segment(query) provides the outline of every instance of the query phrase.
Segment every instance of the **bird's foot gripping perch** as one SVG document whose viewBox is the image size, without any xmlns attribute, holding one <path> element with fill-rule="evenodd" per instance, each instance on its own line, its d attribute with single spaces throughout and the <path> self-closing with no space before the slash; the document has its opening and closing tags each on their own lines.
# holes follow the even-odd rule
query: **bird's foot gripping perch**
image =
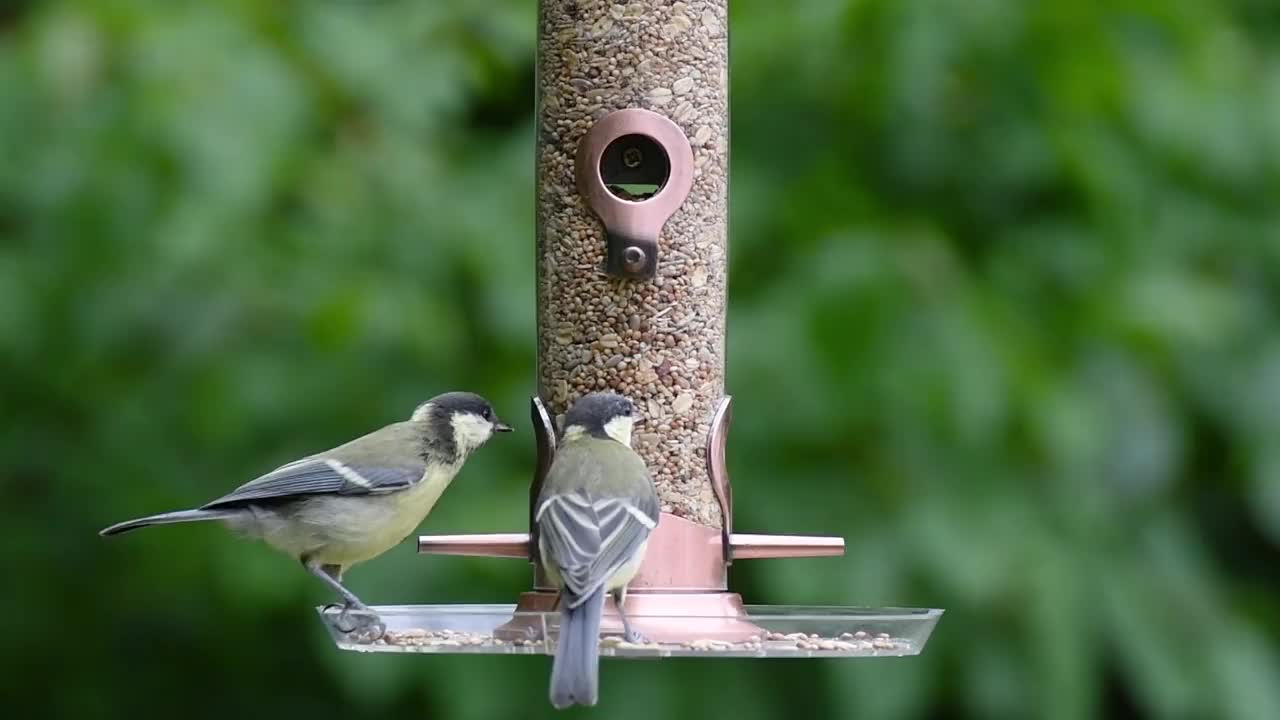
<svg viewBox="0 0 1280 720">
<path fill-rule="evenodd" d="M 633 644 L 643 644 L 648 642 L 648 638 L 634 630 L 623 607 L 625 603 L 626 595 L 625 586 L 614 593 L 616 606 L 623 625 L 623 637 L 626 642 Z"/>
<path fill-rule="evenodd" d="M 628 624 L 624 629 L 623 638 L 628 643 L 639 645 L 648 643 L 649 639 L 644 635 L 631 628 Z"/>
<path fill-rule="evenodd" d="M 350 603 L 332 603 L 324 608 L 323 613 L 335 629 L 359 643 L 372 643 L 382 638 L 387 628 L 377 613 L 365 606 L 356 606 Z"/>
<path fill-rule="evenodd" d="M 331 617 L 330 621 L 336 629 L 359 643 L 374 643 L 385 634 L 386 627 L 378 615 L 341 584 L 342 568 L 332 565 L 320 565 L 305 563 L 308 571 L 328 584 L 343 597 L 344 602 L 330 604 L 324 608 L 324 615 Z"/>
</svg>

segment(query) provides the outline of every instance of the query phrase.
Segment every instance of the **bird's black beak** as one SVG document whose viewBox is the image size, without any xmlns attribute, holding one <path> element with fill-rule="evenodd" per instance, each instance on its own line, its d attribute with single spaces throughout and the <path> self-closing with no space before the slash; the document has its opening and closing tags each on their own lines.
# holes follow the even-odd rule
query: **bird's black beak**
<svg viewBox="0 0 1280 720">
<path fill-rule="evenodd" d="M 501 421 L 495 421 L 494 426 L 494 432 L 512 432 L 513 428 L 505 423 Z"/>
</svg>

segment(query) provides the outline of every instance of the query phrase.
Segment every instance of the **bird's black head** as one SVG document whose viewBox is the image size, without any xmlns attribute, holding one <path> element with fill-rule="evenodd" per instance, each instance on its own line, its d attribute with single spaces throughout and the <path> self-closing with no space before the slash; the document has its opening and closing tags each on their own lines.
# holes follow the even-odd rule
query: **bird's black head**
<svg viewBox="0 0 1280 720">
<path fill-rule="evenodd" d="M 512 428 L 500 420 L 489 401 L 478 394 L 462 391 L 445 393 L 434 397 L 418 406 L 412 416 L 411 421 L 427 422 L 433 435 L 440 441 L 450 441 L 454 450 L 467 454 L 484 444 L 496 432 L 510 432 Z"/>
<path fill-rule="evenodd" d="M 566 414 L 564 420 L 565 435 L 577 432 L 584 432 L 596 437 L 609 437 L 630 446 L 631 432 L 636 420 L 636 411 L 633 402 L 627 397 L 611 392 L 598 392 L 585 395 L 573 404 Z"/>
</svg>

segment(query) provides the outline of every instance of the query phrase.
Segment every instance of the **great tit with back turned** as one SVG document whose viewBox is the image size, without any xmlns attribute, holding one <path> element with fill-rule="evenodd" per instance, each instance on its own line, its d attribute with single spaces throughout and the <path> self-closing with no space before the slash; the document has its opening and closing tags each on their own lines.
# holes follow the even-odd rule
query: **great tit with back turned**
<svg viewBox="0 0 1280 720">
<path fill-rule="evenodd" d="M 636 409 L 628 398 L 608 391 L 582 396 L 565 415 L 563 436 L 536 502 L 535 521 L 539 530 L 538 549 L 546 576 L 560 588 L 561 622 L 549 689 L 551 703 L 559 710 L 574 704 L 595 705 L 598 698 L 599 633 L 606 594 L 613 592 L 628 641 L 639 641 L 623 610 L 627 587 L 643 561 L 649 535 L 658 526 L 660 507 L 653 481 L 641 457 L 629 447 Z"/>
</svg>

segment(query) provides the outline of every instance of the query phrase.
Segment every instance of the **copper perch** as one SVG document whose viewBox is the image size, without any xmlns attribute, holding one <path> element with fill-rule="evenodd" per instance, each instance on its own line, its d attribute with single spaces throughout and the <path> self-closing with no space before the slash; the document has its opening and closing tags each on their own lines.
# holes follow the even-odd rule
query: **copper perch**
<svg viewBox="0 0 1280 720">
<path fill-rule="evenodd" d="M 842 556 L 846 545 L 841 537 L 752 534 L 734 533 L 730 535 L 730 552 L 735 559 L 759 559 Z M 418 552 L 422 554 L 528 559 L 530 554 L 528 533 L 494 533 L 490 534 L 430 535 L 419 536 Z"/>
</svg>

